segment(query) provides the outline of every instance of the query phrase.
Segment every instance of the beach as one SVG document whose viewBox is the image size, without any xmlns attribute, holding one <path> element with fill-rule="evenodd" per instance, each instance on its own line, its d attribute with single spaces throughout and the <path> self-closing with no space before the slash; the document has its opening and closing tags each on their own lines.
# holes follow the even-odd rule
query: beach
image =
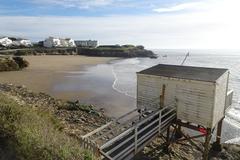
<svg viewBox="0 0 240 160">
<path fill-rule="evenodd" d="M 24 85 L 33 91 L 38 92 L 42 92 L 51 93 L 51 88 L 55 81 L 58 81 L 66 72 L 71 71 L 84 69 L 87 66 L 99 64 L 103 63 L 107 63 L 109 61 L 115 59 L 113 58 L 96 57 L 76 56 L 24 56 L 25 59 L 30 63 L 29 67 L 20 71 L 2 72 L 0 74 L 0 82 L 3 83 L 10 83 L 18 85 Z M 56 97 L 59 98 L 63 98 L 65 99 L 68 98 L 63 95 L 60 97 Z"/>
<path fill-rule="evenodd" d="M 29 67 L 20 71 L 0 72 L 0 83 L 11 83 L 17 85 L 23 85 L 35 92 L 43 92 L 49 94 L 53 97 L 65 100 L 79 100 L 83 103 L 91 104 L 95 105 L 98 109 L 103 108 L 106 112 L 107 116 L 112 117 L 117 117 L 135 107 L 134 103 L 135 99 L 129 97 L 123 94 L 117 92 L 113 90 L 112 85 L 114 81 L 114 77 L 108 77 L 113 76 L 111 72 L 112 71 L 104 70 L 104 73 L 98 73 L 102 77 L 97 76 L 83 77 L 90 74 L 84 74 L 88 68 L 95 66 L 100 66 L 109 63 L 117 58 L 105 57 L 98 57 L 76 56 L 24 56 L 25 59 L 30 63 Z M 71 77 L 74 73 L 78 75 L 77 79 L 69 79 L 69 74 Z M 58 85 L 62 85 L 65 89 L 59 89 Z M 69 84 L 71 85 L 69 88 Z"/>
</svg>

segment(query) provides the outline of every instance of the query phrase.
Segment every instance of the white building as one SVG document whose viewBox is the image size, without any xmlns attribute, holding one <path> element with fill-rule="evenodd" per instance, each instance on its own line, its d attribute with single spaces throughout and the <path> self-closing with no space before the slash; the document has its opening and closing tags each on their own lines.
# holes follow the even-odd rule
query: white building
<svg viewBox="0 0 240 160">
<path fill-rule="evenodd" d="M 68 47 L 76 47 L 75 41 L 73 39 L 69 38 L 65 39 L 66 43 L 67 41 Z"/>
<path fill-rule="evenodd" d="M 43 46 L 46 47 L 50 48 L 53 47 L 61 47 L 61 43 L 59 38 L 50 37 L 46 39 L 43 41 Z"/>
<path fill-rule="evenodd" d="M 98 43 L 98 41 L 96 40 L 76 40 L 75 43 L 77 47 L 90 47 L 94 48 L 97 47 Z"/>
<path fill-rule="evenodd" d="M 1 38 L 0 39 L 0 45 L 5 47 L 18 46 L 31 47 L 32 45 L 31 41 L 27 39 L 20 38 L 10 37 L 3 37 Z"/>
<path fill-rule="evenodd" d="M 14 46 L 18 46 L 31 47 L 32 45 L 31 41 L 27 39 L 18 38 L 18 39 L 13 40 L 12 46 L 13 45 Z"/>
<path fill-rule="evenodd" d="M 43 46 L 46 47 L 50 48 L 53 47 L 74 47 L 76 46 L 73 39 L 69 38 L 64 39 L 62 38 L 58 38 L 50 37 L 46 39 L 45 39 L 43 43 Z"/>
<path fill-rule="evenodd" d="M 8 47 L 12 45 L 13 41 L 7 37 L 0 37 L 0 46 Z"/>
</svg>

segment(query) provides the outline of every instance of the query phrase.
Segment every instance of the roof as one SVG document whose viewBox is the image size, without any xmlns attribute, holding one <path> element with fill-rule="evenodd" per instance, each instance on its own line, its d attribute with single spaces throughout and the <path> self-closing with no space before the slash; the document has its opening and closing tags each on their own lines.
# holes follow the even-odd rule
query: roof
<svg viewBox="0 0 240 160">
<path fill-rule="evenodd" d="M 159 64 L 157 65 L 152 67 L 138 72 L 138 74 L 143 74 L 168 77 L 174 78 L 187 79 L 192 80 L 203 81 L 214 82 L 226 72 L 228 71 L 228 69 L 220 68 L 207 68 L 203 67 L 187 66 L 173 65 Z"/>
</svg>

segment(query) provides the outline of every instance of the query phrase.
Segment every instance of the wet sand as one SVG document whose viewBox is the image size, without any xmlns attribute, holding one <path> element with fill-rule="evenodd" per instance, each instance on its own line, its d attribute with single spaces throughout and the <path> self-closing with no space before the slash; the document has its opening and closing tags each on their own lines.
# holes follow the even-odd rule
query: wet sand
<svg viewBox="0 0 240 160">
<path fill-rule="evenodd" d="M 44 92 L 51 93 L 51 88 L 53 85 L 55 81 L 56 81 L 63 76 L 64 72 L 66 72 L 76 70 L 80 70 L 87 66 L 88 65 L 94 65 L 103 63 L 107 63 L 109 61 L 115 59 L 113 58 L 97 57 L 75 56 L 25 56 L 24 58 L 30 63 L 29 67 L 20 71 L 2 72 L 0 72 L 0 82 L 3 83 L 10 83 L 20 85 L 24 85 L 30 89 L 37 92 Z"/>
<path fill-rule="evenodd" d="M 101 57 L 71 56 L 25 56 L 24 58 L 31 63 L 29 67 L 23 70 L 19 71 L 4 72 L 0 72 L 0 83 L 10 83 L 18 85 L 24 85 L 31 90 L 35 92 L 43 92 L 47 93 L 56 98 L 68 100 L 74 100 L 78 99 L 84 103 L 93 104 L 98 108 L 104 108 L 108 116 L 113 117 L 117 117 L 135 107 L 135 99 L 129 97 L 117 92 L 112 89 L 113 77 L 109 77 L 105 80 L 105 75 L 103 72 L 102 77 L 86 77 L 88 74 L 80 74 L 80 78 L 74 79 L 72 80 L 68 78 L 70 72 L 85 72 L 89 68 L 93 66 L 105 64 L 117 58 Z M 70 89 L 64 90 L 57 90 L 55 86 L 60 84 L 63 84 L 63 86 L 69 87 L 70 84 Z M 112 74 L 108 74 L 106 75 L 112 76 Z"/>
</svg>

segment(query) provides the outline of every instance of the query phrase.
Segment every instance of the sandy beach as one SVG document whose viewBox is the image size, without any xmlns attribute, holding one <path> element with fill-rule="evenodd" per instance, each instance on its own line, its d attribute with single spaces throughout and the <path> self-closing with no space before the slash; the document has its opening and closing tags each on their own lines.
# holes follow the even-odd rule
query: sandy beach
<svg viewBox="0 0 240 160">
<path fill-rule="evenodd" d="M 106 112 L 107 116 L 113 117 L 117 117 L 125 113 L 135 107 L 135 99 L 129 97 L 123 94 L 116 92 L 112 87 L 113 82 L 114 78 L 109 68 L 98 70 L 100 71 L 96 73 L 102 76 L 95 77 L 90 74 L 79 74 L 79 72 L 85 72 L 90 68 L 96 66 L 96 67 L 109 63 L 113 60 L 116 60 L 116 58 L 76 56 L 25 56 L 24 58 L 30 63 L 29 67 L 20 71 L 0 72 L 0 83 L 10 83 L 18 85 L 24 85 L 29 89 L 35 92 L 43 92 L 48 94 L 56 98 L 67 100 L 79 100 L 83 103 L 91 104 L 95 105 L 98 109 L 103 108 Z M 77 78 L 69 78 L 69 75 L 76 75 L 71 73 L 77 72 Z M 64 87 L 65 89 L 60 88 Z"/>
<path fill-rule="evenodd" d="M 81 70 L 88 65 L 94 65 L 103 63 L 107 63 L 109 61 L 115 59 L 113 58 L 97 57 L 75 56 L 25 56 L 24 58 L 30 63 L 29 67 L 20 71 L 2 72 L 0 72 L 0 82 L 3 83 L 11 83 L 19 85 L 24 85 L 30 89 L 37 92 L 45 92 L 50 93 L 50 89 L 53 83 L 59 79 L 64 73 L 65 72 L 77 70 Z M 60 98 L 64 98 L 64 96 Z"/>
</svg>

